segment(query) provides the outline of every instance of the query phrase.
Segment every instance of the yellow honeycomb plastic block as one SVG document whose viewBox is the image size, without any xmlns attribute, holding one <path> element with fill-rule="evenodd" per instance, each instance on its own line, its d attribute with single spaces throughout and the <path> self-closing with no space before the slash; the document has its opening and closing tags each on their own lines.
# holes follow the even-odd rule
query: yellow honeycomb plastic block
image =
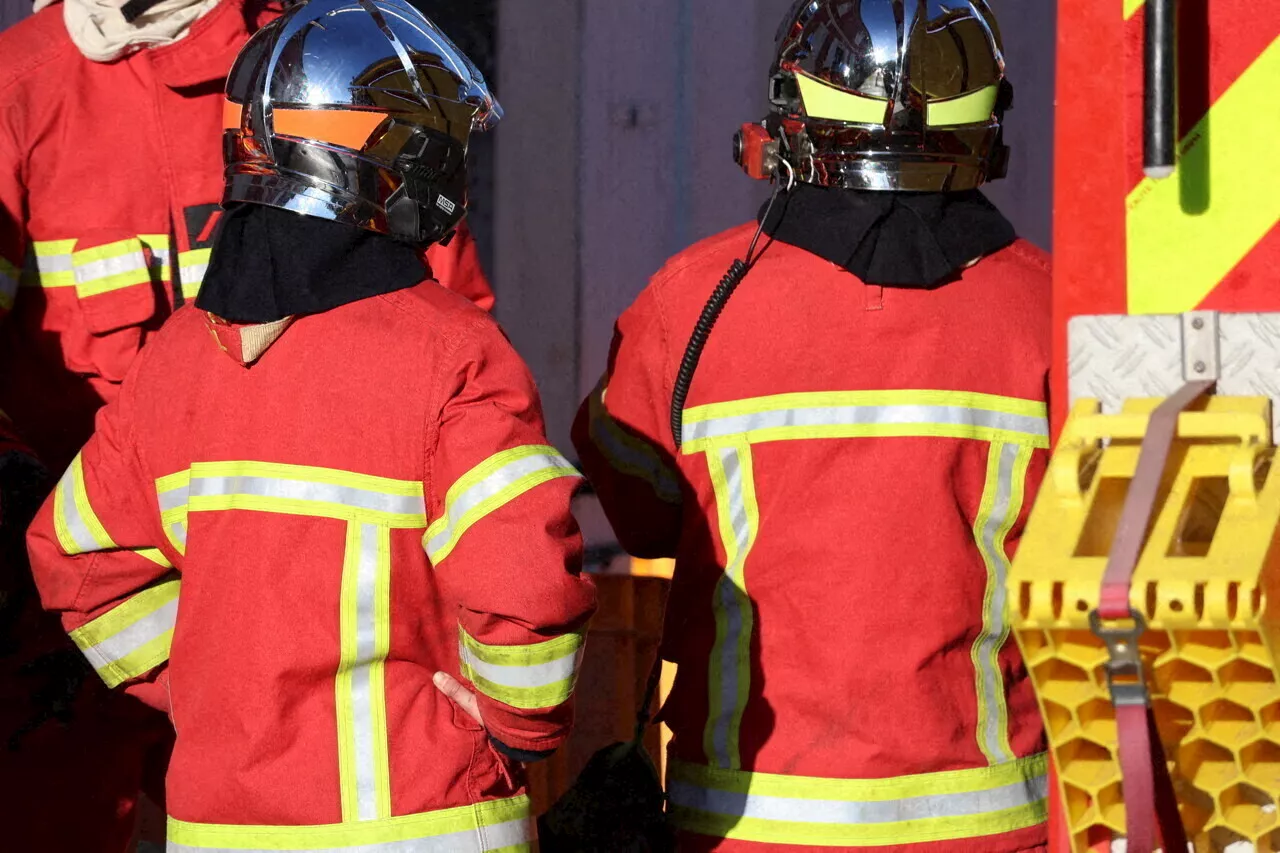
<svg viewBox="0 0 1280 853">
<path fill-rule="evenodd" d="M 1273 468 L 1270 404 L 1266 398 L 1210 397 L 1179 417 L 1177 436 L 1161 484 L 1157 506 L 1132 582 L 1131 605 L 1148 623 L 1140 644 L 1149 689 L 1187 832 L 1199 853 L 1219 853 L 1234 843 L 1249 842 L 1259 851 L 1280 851 L 1277 799 L 1280 795 L 1280 700 L 1275 653 L 1280 647 L 1279 593 L 1280 466 Z M 1058 773 L 1059 790 L 1075 853 L 1102 849 L 1125 832 L 1125 805 L 1117 757 L 1116 724 L 1103 667 L 1108 652 L 1088 626 L 1150 414 L 1161 400 L 1129 400 L 1119 415 L 1101 415 L 1096 401 L 1082 400 L 1072 411 L 1013 564 L 1009 581 L 1013 628 L 1035 686 Z"/>
</svg>

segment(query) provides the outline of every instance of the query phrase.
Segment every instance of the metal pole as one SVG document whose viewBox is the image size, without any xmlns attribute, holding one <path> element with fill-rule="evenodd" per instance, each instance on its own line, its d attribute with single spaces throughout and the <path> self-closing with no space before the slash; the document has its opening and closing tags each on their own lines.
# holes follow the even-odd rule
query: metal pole
<svg viewBox="0 0 1280 853">
<path fill-rule="evenodd" d="M 1176 161 L 1177 130 L 1176 119 L 1176 96 L 1177 56 L 1175 30 L 1177 0 L 1147 0 L 1145 14 L 1144 162 L 1144 172 L 1152 179 L 1164 179 L 1172 174 Z"/>
</svg>

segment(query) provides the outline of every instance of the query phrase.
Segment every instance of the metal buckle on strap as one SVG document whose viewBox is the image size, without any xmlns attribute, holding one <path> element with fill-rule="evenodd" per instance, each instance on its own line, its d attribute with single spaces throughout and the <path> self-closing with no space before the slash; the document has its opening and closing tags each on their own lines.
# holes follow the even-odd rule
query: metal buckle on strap
<svg viewBox="0 0 1280 853">
<path fill-rule="evenodd" d="M 1103 619 L 1097 610 L 1092 611 L 1089 617 L 1091 629 L 1107 647 L 1110 657 L 1104 666 L 1109 690 L 1114 706 L 1135 705 L 1149 706 L 1150 698 L 1145 679 L 1139 647 L 1139 638 L 1146 629 L 1146 624 L 1141 614 L 1130 607 L 1129 620 L 1133 624 L 1127 628 L 1123 624 L 1124 620 L 1116 620 L 1108 624 L 1103 624 Z"/>
</svg>

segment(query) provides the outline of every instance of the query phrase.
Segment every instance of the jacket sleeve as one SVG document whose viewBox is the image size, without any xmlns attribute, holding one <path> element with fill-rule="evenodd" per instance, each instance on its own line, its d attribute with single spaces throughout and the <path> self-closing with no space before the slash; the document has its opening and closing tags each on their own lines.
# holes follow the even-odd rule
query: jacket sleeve
<svg viewBox="0 0 1280 853">
<path fill-rule="evenodd" d="M 492 313 L 495 303 L 495 296 L 481 266 L 476 242 L 464 218 L 459 225 L 453 238 L 446 247 L 435 243 L 427 249 L 426 259 L 434 277 L 442 286 L 465 297 L 482 310 Z"/>
<path fill-rule="evenodd" d="M 179 581 L 168 556 L 157 547 L 162 537 L 153 483 L 145 476 L 132 439 L 129 412 L 130 381 L 118 400 L 99 413 L 96 433 L 76 457 L 38 513 L 26 539 L 33 573 L 44 607 L 60 614 L 65 629 L 108 687 L 118 687 L 157 708 L 168 711 L 166 668 L 178 604 Z"/>
<path fill-rule="evenodd" d="M 496 741 L 517 751 L 544 752 L 557 748 L 567 735 L 572 721 L 572 698 L 588 620 L 596 607 L 594 585 L 581 574 L 582 541 L 569 504 L 580 477 L 572 465 L 547 443 L 538 397 L 527 369 L 492 321 L 485 318 L 456 352 L 457 369 L 447 378 L 427 480 L 430 524 L 422 542 L 446 596 L 458 602 L 458 646 L 461 674 L 476 691 L 486 729 Z"/>
<path fill-rule="evenodd" d="M 573 429 L 573 440 L 583 467 L 623 548 L 633 556 L 650 559 L 674 557 L 680 536 L 682 516 L 682 496 L 670 420 L 670 381 L 663 377 L 668 363 L 665 335 L 652 287 L 618 319 L 607 371 L 579 411 Z"/>
</svg>

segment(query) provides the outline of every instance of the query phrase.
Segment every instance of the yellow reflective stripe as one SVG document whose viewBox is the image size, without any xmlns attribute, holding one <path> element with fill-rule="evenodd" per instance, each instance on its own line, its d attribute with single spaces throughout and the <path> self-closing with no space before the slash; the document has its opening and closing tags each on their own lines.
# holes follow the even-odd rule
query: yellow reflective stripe
<svg viewBox="0 0 1280 853">
<path fill-rule="evenodd" d="M 168 658 L 181 582 L 175 579 L 158 584 L 136 595 L 97 618 L 69 633 L 71 638 L 85 655 L 107 686 L 113 688 L 152 669 Z"/>
<path fill-rule="evenodd" d="M 608 411 L 605 402 L 606 391 L 603 378 L 589 397 L 588 428 L 592 442 L 615 471 L 638 478 L 649 484 L 658 498 L 668 503 L 679 504 L 682 498 L 676 474 L 649 442 L 633 434 L 614 420 Z"/>
<path fill-rule="evenodd" d="M 206 273 L 211 254 L 211 249 L 203 248 L 179 253 L 179 277 L 181 282 L 184 298 L 193 299 L 198 293 Z"/>
<path fill-rule="evenodd" d="M 500 452 L 490 457 L 462 476 L 446 493 L 443 515 L 431 523 L 423 537 L 423 545 L 432 563 L 437 565 L 449 556 L 464 534 L 478 521 L 541 484 L 560 478 L 581 476 L 575 468 L 552 447 L 545 445 L 528 445 Z"/>
<path fill-rule="evenodd" d="M 1041 401 L 972 392 L 919 389 L 896 389 L 879 391 L 805 392 L 775 395 L 706 405 L 684 410 L 683 421 L 686 425 L 715 419 L 770 411 L 803 408 L 824 408 L 848 406 L 890 406 L 907 405 L 970 408 L 1031 418 L 1047 416 L 1047 405 Z"/>
<path fill-rule="evenodd" d="M 683 417 L 685 439 L 682 449 L 688 454 L 743 438 L 753 443 L 781 440 L 868 437 L 942 437 L 1010 442 L 1048 448 L 1047 410 L 1044 402 L 969 392 L 929 390 L 890 390 L 886 391 L 826 392 L 786 394 L 707 405 L 684 411 Z"/>
<path fill-rule="evenodd" d="M 460 664 L 464 675 L 486 695 L 495 700 L 521 709 L 552 708 L 568 700 L 575 686 L 584 642 L 584 631 L 565 635 L 540 643 L 525 645 L 495 646 L 479 642 L 459 626 Z"/>
<path fill-rule="evenodd" d="M 425 505 L 420 481 L 405 481 L 326 468 L 250 461 L 231 461 L 211 463 L 196 463 L 191 467 L 188 508 L 190 512 L 234 510 L 256 511 L 330 518 L 397 528 L 421 529 L 426 526 Z"/>
<path fill-rule="evenodd" d="M 77 241 L 73 238 L 68 240 L 36 241 L 32 243 L 21 280 L 21 286 L 50 288 L 63 287 L 74 287 L 76 283 L 74 269 L 71 256 Z"/>
<path fill-rule="evenodd" d="M 175 473 L 157 479 L 156 488 L 162 526 L 167 539 L 179 554 L 185 554 L 190 476 L 190 470 Z"/>
<path fill-rule="evenodd" d="M 365 491 L 411 498 L 421 497 L 422 491 L 421 482 L 395 479 L 322 467 L 252 461 L 226 461 L 222 462 L 202 462 L 193 464 L 189 473 L 191 477 L 251 477 L 288 480 L 348 487 Z"/>
<path fill-rule="evenodd" d="M 998 94 L 998 86 L 992 85 L 979 90 L 943 100 L 931 100 L 926 105 L 926 123 L 931 126 L 940 127 L 991 122 Z"/>
<path fill-rule="evenodd" d="M 70 556 L 117 548 L 90 504 L 85 486 L 81 454 L 77 455 L 55 488 L 54 509 L 54 522 L 56 535 L 64 553 Z"/>
<path fill-rule="evenodd" d="M 555 662 L 574 655 L 583 647 L 585 640 L 585 629 L 538 643 L 525 645 L 494 645 L 484 644 L 459 627 L 462 643 L 482 661 L 496 666 L 517 667 L 530 667 Z"/>
<path fill-rule="evenodd" d="M 983 608 L 983 627 L 971 649 L 971 660 L 974 665 L 978 712 L 976 734 L 979 747 L 990 764 L 996 765 L 1013 759 L 1014 754 L 1008 738 L 1008 714 L 1005 687 L 998 656 L 1009 638 L 1007 587 L 1009 564 L 1006 548 L 1006 537 L 1022 511 L 1026 473 L 1034 449 L 1025 446 L 994 442 L 989 450 L 985 485 L 979 509 L 973 524 L 973 534 L 986 569 L 987 579 Z"/>
<path fill-rule="evenodd" d="M 385 661 L 390 649 L 390 528 L 350 522 L 347 529 L 340 607 L 340 660 L 335 682 L 339 762 L 342 812 L 344 822 L 373 820 L 390 817 L 390 793 L 385 681 Z"/>
<path fill-rule="evenodd" d="M 714 837 L 765 843 L 823 846 L 878 846 L 991 836 L 1041 824 L 1047 817 L 1047 757 L 1043 754 L 990 767 L 883 779 L 827 779 L 725 770 L 674 762 L 667 768 L 672 820 L 680 828 Z"/>
<path fill-rule="evenodd" d="M 522 796 L 418 814 L 351 823 L 305 826 L 266 826 L 203 824 L 167 819 L 167 853 L 196 853 L 209 850 L 242 852 L 327 850 L 358 847 L 361 853 L 450 853 L 461 848 L 496 853 L 500 851 L 532 851 L 535 840 L 529 797 Z"/>
<path fill-rule="evenodd" d="M 797 70 L 795 75 L 798 83 L 805 113 L 812 118 L 868 124 L 884 124 L 889 104 L 887 100 L 857 94 L 842 90 Z"/>
<path fill-rule="evenodd" d="M 171 271 L 170 267 L 171 253 L 168 235 L 160 234 L 143 234 L 138 236 L 144 248 L 149 250 L 151 254 L 149 269 L 152 281 L 156 283 L 171 281 Z"/>
<path fill-rule="evenodd" d="M 139 239 L 135 237 L 74 252 L 72 256 L 72 263 L 75 270 L 77 293 L 82 299 L 139 284 L 151 283 L 151 276 Z"/>
<path fill-rule="evenodd" d="M 156 479 L 156 489 L 158 493 L 164 493 L 179 489 L 187 489 L 189 486 L 191 473 L 190 470 L 184 470 Z"/>
<path fill-rule="evenodd" d="M 150 548 L 152 549 L 135 549 L 134 553 L 161 567 L 168 568 L 172 568 L 172 564 L 159 549 Z"/>
<path fill-rule="evenodd" d="M 726 553 L 725 569 L 713 592 L 716 635 L 709 662 L 709 711 L 704 736 L 704 752 L 716 766 L 735 770 L 740 767 L 739 738 L 742 718 L 750 691 L 751 640 L 754 628 L 754 613 L 746 582 L 746 562 L 758 532 L 759 518 L 750 445 L 742 441 L 731 446 L 710 449 L 707 453 L 707 460 L 715 494 L 720 538 Z"/>
<path fill-rule="evenodd" d="M 1131 18 L 1144 4 L 1146 0 L 1123 0 L 1123 12 L 1125 20 Z"/>
<path fill-rule="evenodd" d="M 1280 138 L 1280 109 L 1273 108 L 1280 83 L 1280 41 L 1278 37 L 1218 100 L 1182 142 L 1175 176 L 1158 182 L 1145 177 L 1127 198 L 1128 313 L 1180 313 L 1194 309 L 1280 221 L 1280 170 L 1242 168 L 1240 164 L 1269 162 L 1274 154 L 1275 140 Z M 1187 181 L 1213 188 L 1211 202 L 1205 210 L 1184 210 L 1183 195 Z"/>
</svg>

